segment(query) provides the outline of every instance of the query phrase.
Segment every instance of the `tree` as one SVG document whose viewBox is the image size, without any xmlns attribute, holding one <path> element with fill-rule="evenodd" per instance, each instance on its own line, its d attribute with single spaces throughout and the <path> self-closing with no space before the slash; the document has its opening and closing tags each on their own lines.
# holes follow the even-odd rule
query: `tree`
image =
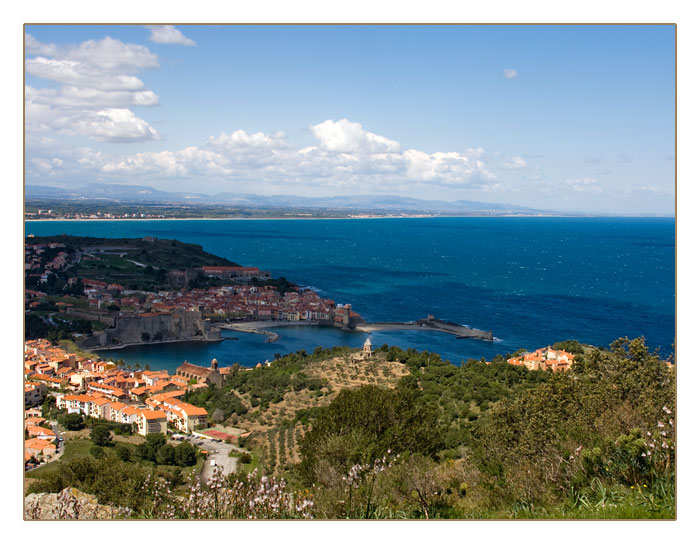
<svg viewBox="0 0 700 544">
<path fill-rule="evenodd" d="M 556 350 L 563 350 L 571 353 L 575 355 L 584 355 L 584 349 L 582 345 L 576 340 L 573 339 L 555 343 L 551 347 Z"/>
<path fill-rule="evenodd" d="M 73 413 L 71 414 L 67 414 L 63 419 L 63 424 L 66 429 L 72 431 L 77 431 L 83 429 L 85 426 L 83 415 L 78 413 Z"/>
<path fill-rule="evenodd" d="M 245 452 L 243 453 L 242 453 L 239 459 L 242 464 L 249 464 L 252 462 L 252 458 L 250 454 L 251 453 Z"/>
<path fill-rule="evenodd" d="M 93 426 L 90 433 L 90 438 L 93 443 L 97 446 L 111 446 L 113 443 L 111 437 L 111 433 L 107 426 L 100 424 L 96 424 L 98 425 Z"/>
<path fill-rule="evenodd" d="M 434 457 L 443 445 L 442 440 L 443 433 L 439 425 L 436 412 L 429 407 L 418 403 L 418 392 L 401 388 L 393 390 L 372 386 L 364 386 L 359 388 L 342 390 L 328 407 L 320 409 L 311 430 L 304 437 L 301 443 L 302 460 L 300 470 L 305 482 L 311 484 L 318 480 L 318 470 L 330 470 L 338 474 L 346 474 L 354 464 L 371 464 L 385 456 L 390 449 L 393 453 L 409 452 L 422 454 L 428 457 Z"/>
<path fill-rule="evenodd" d="M 191 466 L 197 463 L 197 452 L 194 446 L 188 442 L 182 442 L 174 448 L 174 464 L 183 467 Z"/>
<path fill-rule="evenodd" d="M 115 453 L 120 460 L 127 462 L 131 459 L 131 451 L 129 447 L 123 444 L 118 444 L 115 449 Z"/>
<path fill-rule="evenodd" d="M 167 465 L 171 465 L 175 464 L 174 448 L 170 445 L 164 444 L 158 450 L 156 456 L 156 460 L 158 464 Z"/>
</svg>

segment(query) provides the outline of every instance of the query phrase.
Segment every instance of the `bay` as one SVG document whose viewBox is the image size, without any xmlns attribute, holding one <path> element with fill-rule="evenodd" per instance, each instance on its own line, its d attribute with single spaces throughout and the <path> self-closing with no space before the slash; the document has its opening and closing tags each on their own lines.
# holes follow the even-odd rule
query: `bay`
<svg viewBox="0 0 700 544">
<path fill-rule="evenodd" d="M 378 331 L 369 335 L 374 345 L 386 344 L 432 351 L 457 364 L 469 358 L 486 359 L 524 347 L 529 350 L 572 338 L 589 344 L 606 346 L 616 338 L 644 336 L 649 346 L 668 356 L 675 338 L 675 218 L 622 218 L 482 217 L 331 220 L 199 220 L 55 221 L 26 222 L 25 233 L 38 235 L 67 234 L 106 237 L 134 237 L 153 236 L 201 244 L 205 250 L 248 266 L 256 266 L 301 285 L 309 286 L 339 303 L 348 303 L 368 321 L 406 321 L 432 315 L 476 328 L 493 331 L 497 341 L 456 340 L 453 336 L 433 331 Z M 127 348 L 103 354 L 154 368 L 174 369 L 184 360 L 203 365 L 216 356 L 222 366 L 235 361 L 248 366 L 288 352 L 340 345 L 361 346 L 367 335 L 317 327 L 292 327 L 275 330 L 282 336 L 277 343 L 267 344 L 263 335 L 225 333 L 238 339 L 213 344 L 185 343 Z"/>
</svg>

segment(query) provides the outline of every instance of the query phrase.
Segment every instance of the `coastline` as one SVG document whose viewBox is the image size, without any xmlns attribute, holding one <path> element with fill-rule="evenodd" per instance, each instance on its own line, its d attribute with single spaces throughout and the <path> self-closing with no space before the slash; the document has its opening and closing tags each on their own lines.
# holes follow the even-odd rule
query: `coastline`
<svg viewBox="0 0 700 544">
<path fill-rule="evenodd" d="M 24 219 L 24 223 L 43 222 L 103 222 L 118 221 L 123 222 L 150 221 L 263 221 L 267 220 L 276 221 L 289 221 L 300 220 L 304 221 L 337 220 L 360 220 L 383 219 L 423 219 L 446 218 L 605 218 L 609 219 L 614 218 L 657 218 L 674 219 L 674 215 L 611 215 L 577 214 L 512 214 L 496 215 L 492 214 L 458 215 L 423 214 L 415 215 L 393 215 L 371 216 L 341 217 L 204 217 L 164 218 L 58 218 Z"/>
</svg>

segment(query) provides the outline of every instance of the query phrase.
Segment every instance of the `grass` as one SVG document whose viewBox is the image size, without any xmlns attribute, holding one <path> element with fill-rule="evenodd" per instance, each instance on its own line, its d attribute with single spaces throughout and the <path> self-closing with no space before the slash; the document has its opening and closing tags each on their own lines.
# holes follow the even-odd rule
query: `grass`
<svg viewBox="0 0 700 544">
<path fill-rule="evenodd" d="M 36 478 L 42 478 L 48 471 L 59 470 L 62 465 L 79 456 L 90 456 L 89 450 L 93 445 L 92 441 L 83 439 L 65 441 L 65 447 L 64 452 L 58 460 L 40 466 L 30 471 L 26 472 L 27 477 Z"/>
</svg>

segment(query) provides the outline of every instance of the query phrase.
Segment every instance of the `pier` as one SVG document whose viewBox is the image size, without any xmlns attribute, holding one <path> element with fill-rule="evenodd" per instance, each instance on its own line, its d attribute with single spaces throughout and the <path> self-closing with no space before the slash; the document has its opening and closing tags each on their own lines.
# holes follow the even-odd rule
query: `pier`
<svg viewBox="0 0 700 544">
<path fill-rule="evenodd" d="M 489 331 L 478 330 L 455 323 L 438 319 L 429 315 L 429 317 L 408 322 L 389 322 L 361 323 L 350 329 L 343 329 L 369 333 L 382 330 L 433 330 L 452 334 L 458 339 L 476 339 L 493 342 L 493 333 Z M 277 333 L 264 329 L 273 327 L 276 328 L 286 326 L 331 326 L 330 324 L 313 321 L 247 321 L 234 323 L 220 323 L 215 326 L 219 328 L 255 334 L 264 334 L 268 336 L 267 342 L 276 342 L 280 337 Z"/>
<path fill-rule="evenodd" d="M 432 315 L 426 318 L 408 322 L 388 322 L 366 323 L 356 326 L 355 330 L 369 333 L 374 331 L 385 330 L 432 330 L 439 331 L 455 335 L 457 339 L 464 339 L 469 338 L 478 339 L 486 341 L 493 341 L 493 335 L 492 331 L 486 331 L 475 329 L 458 324 L 434 318 Z"/>
</svg>

